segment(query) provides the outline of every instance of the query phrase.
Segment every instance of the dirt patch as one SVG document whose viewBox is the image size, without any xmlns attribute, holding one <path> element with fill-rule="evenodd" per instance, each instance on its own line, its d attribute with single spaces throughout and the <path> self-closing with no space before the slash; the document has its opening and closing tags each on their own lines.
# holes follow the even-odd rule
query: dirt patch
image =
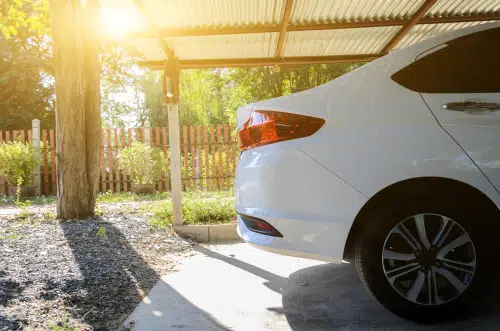
<svg viewBox="0 0 500 331">
<path fill-rule="evenodd" d="M 163 274 L 173 270 L 175 260 L 190 251 L 194 243 L 185 240 L 169 231 L 152 229 L 149 225 L 149 215 L 137 212 L 137 207 L 117 208 L 102 208 L 103 216 L 82 220 L 20 223 L 14 219 L 12 211 L 0 214 L 0 330 L 51 330 L 54 325 L 61 325 L 65 318 L 69 326 L 79 330 L 115 330 Z"/>
</svg>

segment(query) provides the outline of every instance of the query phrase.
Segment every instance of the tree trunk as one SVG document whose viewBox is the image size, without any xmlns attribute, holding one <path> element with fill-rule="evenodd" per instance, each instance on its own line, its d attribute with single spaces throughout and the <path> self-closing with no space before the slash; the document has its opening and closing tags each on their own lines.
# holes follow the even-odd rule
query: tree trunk
<svg viewBox="0 0 500 331">
<path fill-rule="evenodd" d="M 62 219 L 83 218 L 94 215 L 99 176 L 100 162 L 99 154 L 100 150 L 100 71 L 98 55 L 99 46 L 97 29 L 99 18 L 98 0 L 87 0 L 84 6 L 82 0 L 51 0 L 51 21 L 56 84 L 56 155 L 57 183 L 57 216 Z"/>
</svg>

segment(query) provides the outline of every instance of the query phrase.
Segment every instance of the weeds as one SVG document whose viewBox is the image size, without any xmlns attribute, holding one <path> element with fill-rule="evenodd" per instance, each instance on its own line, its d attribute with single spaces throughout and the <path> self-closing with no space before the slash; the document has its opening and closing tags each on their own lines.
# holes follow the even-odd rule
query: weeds
<svg viewBox="0 0 500 331">
<path fill-rule="evenodd" d="M 13 233 L 6 234 L 4 235 L 0 235 L 0 241 L 3 240 L 14 240 L 21 239 L 23 236 L 17 233 L 13 232 Z"/>
<path fill-rule="evenodd" d="M 77 329 L 73 327 L 69 326 L 67 317 L 67 313 L 65 309 L 64 308 L 64 312 L 63 321 L 58 323 L 57 325 L 53 325 L 52 327 L 52 331 L 77 331 Z"/>
<path fill-rule="evenodd" d="M 127 202 L 150 201 L 155 201 L 169 199 L 171 197 L 169 192 L 159 192 L 151 194 L 136 194 L 132 192 L 122 192 L 114 193 L 109 191 L 107 192 L 98 194 L 97 199 L 97 203 L 112 203 Z"/>
<path fill-rule="evenodd" d="M 56 196 L 36 196 L 38 197 L 33 197 L 28 200 L 30 200 L 32 206 L 35 205 L 46 205 L 55 204 L 56 200 Z M 15 196 L 11 196 L 1 195 L 0 193 L 0 206 L 6 206 L 10 205 L 15 206 L 17 201 L 17 197 Z M 24 202 L 29 199 L 27 199 L 27 198 L 20 197 L 20 202 Z"/>
<path fill-rule="evenodd" d="M 21 201 L 20 197 L 21 191 L 21 187 L 20 187 L 23 181 L 21 177 L 19 177 L 18 181 L 18 185 L 16 193 L 16 207 L 19 208 L 20 212 L 19 211 L 18 219 L 23 220 L 21 221 L 28 220 L 29 220 L 32 215 L 32 214 L 29 209 L 31 206 L 31 201 L 29 200 Z"/>
<path fill-rule="evenodd" d="M 234 199 L 224 197 L 208 198 L 202 199 L 194 197 L 183 199 L 183 217 L 186 224 L 210 224 L 225 223 L 229 222 L 235 218 L 236 214 L 234 206 Z"/>
<path fill-rule="evenodd" d="M 234 204 L 234 199 L 231 192 L 185 192 L 182 197 L 183 205 L 183 216 L 185 224 L 209 224 L 228 223 L 235 219 L 236 215 Z M 142 210 L 153 213 L 150 222 L 152 226 L 160 228 L 167 228 L 172 223 L 172 204 L 170 200 L 155 203 L 152 207 L 149 205 Z"/>
<path fill-rule="evenodd" d="M 99 193 L 97 197 L 97 203 L 111 203 L 130 202 L 153 201 L 157 201 L 166 200 L 171 198 L 170 192 L 158 192 L 151 194 L 136 194 L 132 192 L 113 192 L 109 191 L 104 193 Z M 221 197 L 232 198 L 233 194 L 232 191 L 216 191 L 212 192 L 198 191 L 188 191 L 183 193 L 183 197 L 189 197 L 191 196 L 201 198 L 212 198 Z M 56 196 L 38 196 L 30 199 L 31 203 L 31 206 L 38 205 L 48 205 L 56 203 Z M 12 196 L 0 195 L 0 206 L 5 205 L 11 205 L 15 206 L 17 201 L 16 196 Z M 27 198 L 20 197 L 20 202 L 25 202 Z"/>
<path fill-rule="evenodd" d="M 55 221 L 57 218 L 55 213 L 48 211 L 47 211 L 43 213 L 41 219 L 42 222 L 48 222 Z"/>
<path fill-rule="evenodd" d="M 144 211 L 152 211 L 152 217 L 150 218 L 150 222 L 151 226 L 158 228 L 166 228 L 170 226 L 172 219 L 172 203 L 171 200 L 161 201 L 156 203 L 152 206 L 145 206 Z"/>
<path fill-rule="evenodd" d="M 98 230 L 96 234 L 98 236 L 102 238 L 100 239 L 107 239 L 107 228 L 102 226 L 98 229 Z"/>
<path fill-rule="evenodd" d="M 235 219 L 236 215 L 234 207 L 234 197 L 232 191 L 189 191 L 182 194 L 183 204 L 183 215 L 185 224 L 213 224 L 230 222 Z M 153 201 L 155 202 L 145 204 L 140 208 L 141 212 L 153 213 L 150 222 L 153 227 L 164 228 L 170 226 L 172 219 L 172 207 L 171 196 L 169 192 L 165 192 L 152 194 L 136 194 L 129 192 L 113 193 L 109 191 L 108 192 L 99 194 L 96 201 L 100 204 L 107 203 L 138 202 Z M 29 220 L 33 217 L 29 210 L 31 203 L 30 199 L 24 201 L 18 198 L 15 204 L 21 211 L 18 218 L 22 220 Z M 53 213 L 45 212 L 40 219 L 43 221 L 51 221 L 57 219 Z M 103 216 L 102 208 L 96 205 L 95 216 Z M 4 197 L 4 203 L 7 198 L 11 197 Z"/>
<path fill-rule="evenodd" d="M 103 216 L 104 212 L 100 209 L 98 205 L 95 206 L 95 210 L 94 212 L 95 216 L 100 217 L 98 216 Z"/>
<path fill-rule="evenodd" d="M 129 202 L 152 201 L 156 201 L 161 200 L 170 199 L 170 192 L 159 192 L 151 194 L 136 194 L 132 192 L 120 192 L 114 193 L 110 191 L 104 193 L 99 193 L 97 197 L 97 203 L 110 203 Z M 32 205 L 48 205 L 56 203 L 56 196 L 37 196 L 30 199 Z M 0 194 L 0 206 L 4 205 L 5 206 L 9 205 L 16 206 L 16 196 L 9 196 Z M 28 199 L 20 197 L 20 201 L 23 202 Z"/>
</svg>

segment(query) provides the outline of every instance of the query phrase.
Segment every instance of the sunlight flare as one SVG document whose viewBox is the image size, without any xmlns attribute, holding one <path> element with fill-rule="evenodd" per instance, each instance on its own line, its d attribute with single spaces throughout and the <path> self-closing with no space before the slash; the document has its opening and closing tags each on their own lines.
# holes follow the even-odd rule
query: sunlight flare
<svg viewBox="0 0 500 331">
<path fill-rule="evenodd" d="M 100 19 L 102 28 L 104 32 L 113 37 L 122 37 L 128 33 L 138 30 L 145 25 L 140 14 L 132 7 L 102 7 L 100 12 L 101 16 Z"/>
</svg>

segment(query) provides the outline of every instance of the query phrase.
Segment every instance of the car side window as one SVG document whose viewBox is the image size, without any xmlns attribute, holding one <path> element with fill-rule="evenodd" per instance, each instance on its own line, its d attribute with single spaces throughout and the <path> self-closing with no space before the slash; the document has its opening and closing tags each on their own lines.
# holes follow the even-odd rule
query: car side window
<svg viewBox="0 0 500 331">
<path fill-rule="evenodd" d="M 392 79 L 399 84 L 411 90 L 423 93 L 500 93 L 500 28 L 494 28 L 461 37 L 446 43 L 447 46 L 421 58 L 392 75 Z"/>
</svg>

